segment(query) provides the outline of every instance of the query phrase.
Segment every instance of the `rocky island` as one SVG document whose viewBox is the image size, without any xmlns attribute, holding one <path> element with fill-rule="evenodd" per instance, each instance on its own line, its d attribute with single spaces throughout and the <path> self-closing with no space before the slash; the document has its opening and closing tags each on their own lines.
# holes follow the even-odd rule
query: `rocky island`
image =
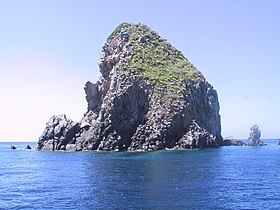
<svg viewBox="0 0 280 210">
<path fill-rule="evenodd" d="M 248 139 L 248 144 L 246 145 L 251 146 L 264 146 L 265 144 L 260 140 L 261 134 L 261 132 L 258 125 L 254 124 L 250 129 L 250 131 L 249 135 L 250 135 Z"/>
<path fill-rule="evenodd" d="M 222 141 L 218 97 L 217 93 L 200 72 L 184 57 L 182 53 L 155 32 L 145 25 L 123 23 L 113 31 L 102 48 L 99 63 L 101 78 L 95 83 L 87 82 L 85 86 L 86 99 L 89 107 L 80 122 L 75 122 L 64 115 L 53 116 L 48 122 L 45 129 L 38 142 L 37 149 L 42 150 L 56 150 L 79 151 L 97 150 L 108 151 L 151 151 L 169 148 L 178 149 L 213 147 L 222 146 Z"/>
</svg>

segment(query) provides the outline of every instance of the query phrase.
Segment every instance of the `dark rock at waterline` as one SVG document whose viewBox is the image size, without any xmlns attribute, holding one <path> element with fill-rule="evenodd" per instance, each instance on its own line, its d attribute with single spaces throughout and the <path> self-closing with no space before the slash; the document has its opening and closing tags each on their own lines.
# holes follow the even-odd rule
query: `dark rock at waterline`
<svg viewBox="0 0 280 210">
<path fill-rule="evenodd" d="M 96 83 L 87 82 L 85 86 L 86 99 L 88 103 L 88 109 L 81 121 L 77 124 L 64 115 L 52 117 L 46 126 L 45 130 L 39 140 L 37 149 L 45 150 L 59 150 L 82 151 L 89 150 L 120 151 L 124 150 L 137 151 L 150 151 L 171 148 L 183 149 L 190 148 L 216 147 L 222 145 L 222 143 L 218 96 L 216 90 L 210 85 L 199 71 L 174 47 L 147 26 L 140 24 L 135 25 L 124 23 L 119 26 L 109 37 L 102 49 L 99 65 L 101 76 Z"/>
<path fill-rule="evenodd" d="M 32 149 L 30 145 L 27 145 L 25 149 L 29 150 Z"/>
<path fill-rule="evenodd" d="M 193 121 L 189 128 L 189 131 L 176 143 L 175 148 L 176 149 L 187 149 L 198 148 L 209 147 L 213 147 L 217 146 L 215 141 L 212 141 L 215 139 L 213 135 L 208 132 L 204 129 L 199 126 L 195 121 Z"/>
<path fill-rule="evenodd" d="M 246 143 L 242 142 L 244 141 L 238 140 L 236 139 L 231 136 L 227 137 L 224 137 L 223 140 L 223 146 L 246 146 Z"/>
<path fill-rule="evenodd" d="M 254 124 L 256 125 L 254 125 L 250 128 L 250 132 L 247 145 L 250 146 L 264 146 L 265 144 L 260 140 L 261 134 L 261 132 L 258 125 Z"/>
</svg>

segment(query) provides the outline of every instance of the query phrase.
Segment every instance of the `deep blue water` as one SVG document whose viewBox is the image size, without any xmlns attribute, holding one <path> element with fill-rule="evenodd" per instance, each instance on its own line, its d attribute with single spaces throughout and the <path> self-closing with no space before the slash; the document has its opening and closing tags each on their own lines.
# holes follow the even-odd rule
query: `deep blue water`
<svg viewBox="0 0 280 210">
<path fill-rule="evenodd" d="M 31 150 L 10 150 L 10 145 L 14 144 L 19 148 L 24 148 L 27 143 L 0 143 L 0 209 L 280 209 L 280 148 L 277 144 L 277 140 L 266 140 L 267 146 L 263 147 L 223 147 L 219 148 L 187 151 L 165 151 L 142 153 L 121 152 L 117 153 L 109 152 L 51 152 Z M 28 143 L 33 147 L 36 143 Z"/>
</svg>

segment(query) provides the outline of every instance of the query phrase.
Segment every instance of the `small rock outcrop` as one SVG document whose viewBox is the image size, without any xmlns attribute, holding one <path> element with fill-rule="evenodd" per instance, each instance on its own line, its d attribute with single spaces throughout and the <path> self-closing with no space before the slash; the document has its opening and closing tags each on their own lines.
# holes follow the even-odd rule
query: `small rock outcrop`
<svg viewBox="0 0 280 210">
<path fill-rule="evenodd" d="M 261 134 L 261 132 L 258 125 L 254 124 L 256 125 L 254 125 L 250 128 L 250 132 L 247 145 L 250 146 L 264 146 L 265 144 L 260 140 Z"/>
<path fill-rule="evenodd" d="M 217 92 L 206 80 L 201 73 L 184 57 L 182 53 L 155 32 L 145 25 L 123 23 L 110 35 L 102 49 L 99 64 L 101 76 L 97 83 L 87 82 L 85 86 L 86 99 L 88 104 L 88 109 L 81 121 L 77 123 L 67 119 L 65 115 L 52 117 L 48 123 L 38 143 L 38 149 L 51 150 L 68 150 L 83 151 L 88 150 L 119 151 L 127 150 L 132 151 L 150 151 L 171 148 L 183 149 L 190 148 L 216 147 L 222 145 L 219 105 Z"/>
<path fill-rule="evenodd" d="M 32 149 L 30 145 L 28 145 L 24 148 L 27 150 L 31 150 Z"/>
<path fill-rule="evenodd" d="M 76 136 L 80 129 L 80 127 L 79 123 L 75 122 L 71 119 L 67 118 L 65 114 L 61 114 L 63 115 L 54 116 L 50 118 L 46 125 L 46 127 L 38 142 L 37 147 L 43 150 L 65 150 L 67 145 L 72 143 L 75 142 Z"/>
<path fill-rule="evenodd" d="M 246 146 L 246 142 L 245 144 L 243 141 L 235 139 L 234 137 L 230 136 L 226 137 L 224 137 L 223 140 L 223 146 Z"/>
</svg>

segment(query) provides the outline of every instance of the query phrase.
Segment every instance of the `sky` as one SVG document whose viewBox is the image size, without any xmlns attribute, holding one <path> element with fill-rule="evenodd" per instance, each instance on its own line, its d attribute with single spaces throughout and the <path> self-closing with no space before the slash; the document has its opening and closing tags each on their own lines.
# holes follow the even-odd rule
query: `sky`
<svg viewBox="0 0 280 210">
<path fill-rule="evenodd" d="M 166 39 L 175 47 L 181 51 L 203 74 L 208 82 L 212 84 L 217 91 L 219 96 L 222 131 L 223 136 L 233 136 L 238 139 L 245 139 L 249 136 L 250 128 L 253 124 L 258 124 L 262 133 L 262 138 L 280 138 L 280 116 L 279 112 L 280 96 L 279 84 L 280 72 L 280 1 L 276 0 L 146 0 L 104 0 L 100 1 L 90 0 L 0 0 L 0 141 L 37 141 L 44 129 L 46 123 L 51 116 L 64 113 L 73 120 L 80 121 L 87 108 L 87 104 L 85 99 L 84 86 L 87 81 L 96 82 L 100 76 L 99 69 L 97 63 L 101 48 L 112 31 L 122 22 L 146 24 Z"/>
</svg>

